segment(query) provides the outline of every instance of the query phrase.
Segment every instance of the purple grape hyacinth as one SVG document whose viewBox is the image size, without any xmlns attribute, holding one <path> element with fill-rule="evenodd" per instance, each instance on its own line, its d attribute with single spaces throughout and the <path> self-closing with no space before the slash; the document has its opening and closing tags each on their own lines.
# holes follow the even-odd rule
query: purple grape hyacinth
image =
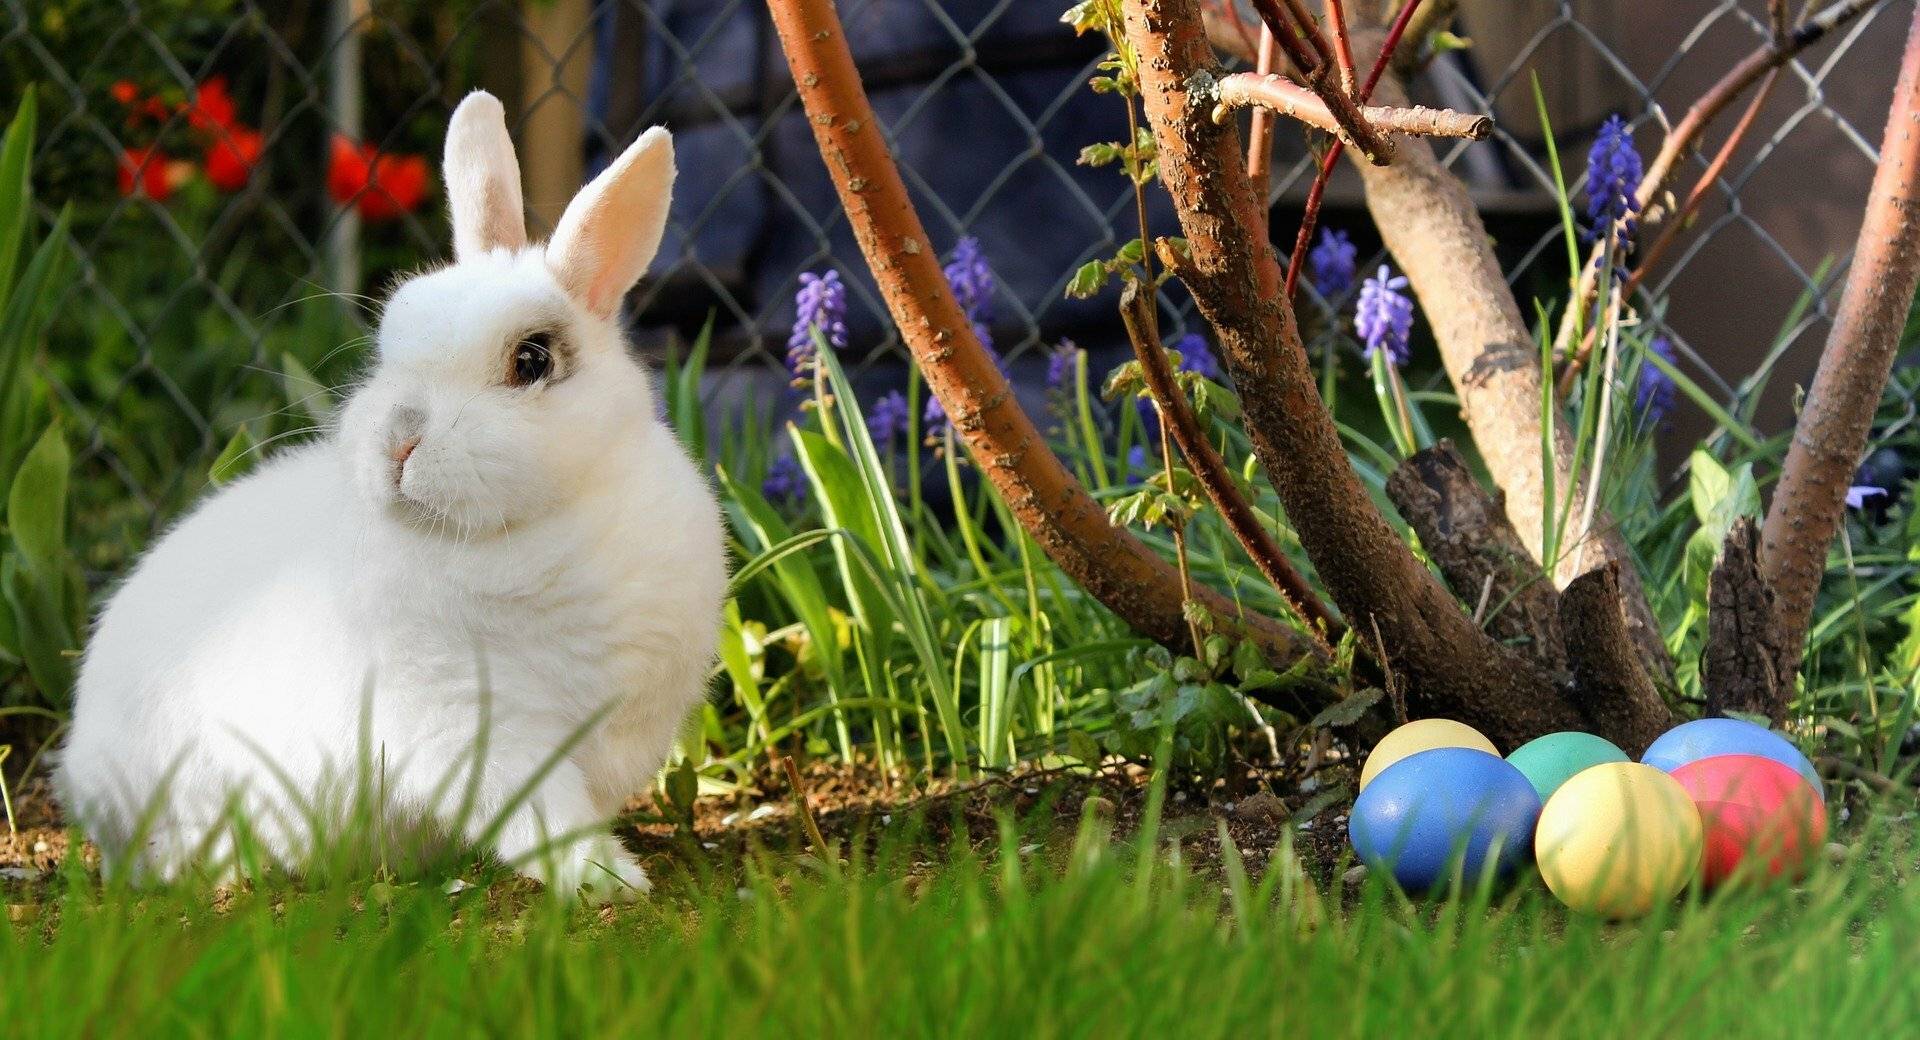
<svg viewBox="0 0 1920 1040">
<path fill-rule="evenodd" d="M 883 446 L 890 445 L 894 439 L 905 435 L 908 429 L 910 416 L 907 402 L 902 392 L 894 390 L 878 399 L 867 414 L 867 425 L 870 436 L 875 443 Z"/>
<path fill-rule="evenodd" d="M 1048 354 L 1046 385 L 1049 391 L 1065 392 L 1070 389 L 1072 383 L 1076 376 L 1078 359 L 1082 351 L 1071 339 L 1063 338 Z"/>
<path fill-rule="evenodd" d="M 1385 350 L 1390 361 L 1397 367 L 1406 365 L 1410 359 L 1410 335 L 1414 313 L 1413 301 L 1402 292 L 1409 284 L 1406 276 L 1394 276 L 1389 266 L 1381 264 L 1376 274 L 1363 282 L 1355 309 L 1355 328 L 1363 340 L 1365 357 L 1372 358 L 1377 351 Z"/>
<path fill-rule="evenodd" d="M 1356 274 L 1357 249 L 1345 231 L 1322 227 L 1308 256 L 1309 277 L 1318 294 L 1325 299 L 1332 300 L 1351 290 Z"/>
<path fill-rule="evenodd" d="M 1617 225 L 1621 225 L 1623 235 L 1633 232 L 1633 216 L 1639 208 L 1636 196 L 1643 174 L 1642 161 L 1633 144 L 1631 130 L 1618 114 L 1609 117 L 1600 129 L 1589 152 L 1587 179 L 1587 212 L 1590 227 L 1586 230 L 1589 240 L 1600 238 Z"/>
<path fill-rule="evenodd" d="M 800 287 L 795 296 L 796 316 L 789 340 L 786 360 L 789 370 L 797 381 L 812 378 L 816 357 L 814 331 L 818 329 L 828 344 L 835 350 L 844 350 L 848 345 L 846 290 L 838 272 L 830 269 L 822 273 L 805 272 L 800 275 Z"/>
<path fill-rule="evenodd" d="M 763 496 L 776 504 L 791 505 L 804 499 L 808 487 L 801 467 L 792 455 L 782 455 L 773 460 L 769 466 L 761 488 Z"/>
<path fill-rule="evenodd" d="M 1226 380 L 1222 368 L 1205 337 L 1198 333 L 1187 333 L 1176 342 L 1175 347 L 1181 357 L 1179 371 L 1195 373 L 1213 382 L 1222 383 Z"/>
<path fill-rule="evenodd" d="M 981 342 L 991 353 L 993 349 L 990 329 L 993 313 L 993 298 L 997 284 L 978 239 L 972 235 L 958 239 L 943 271 L 966 317 Z"/>
<path fill-rule="evenodd" d="M 939 445 L 950 427 L 950 421 L 938 397 L 930 392 L 923 410 L 922 423 L 925 442 L 930 445 Z"/>
<path fill-rule="evenodd" d="M 1646 421 L 1656 425 L 1663 422 L 1675 402 L 1676 387 L 1672 377 L 1648 359 L 1643 359 L 1638 377 L 1635 402 L 1636 408 L 1646 416 Z M 1647 344 L 1648 355 L 1656 355 L 1670 364 L 1675 363 L 1675 353 L 1669 340 L 1663 336 L 1656 336 Z"/>
</svg>

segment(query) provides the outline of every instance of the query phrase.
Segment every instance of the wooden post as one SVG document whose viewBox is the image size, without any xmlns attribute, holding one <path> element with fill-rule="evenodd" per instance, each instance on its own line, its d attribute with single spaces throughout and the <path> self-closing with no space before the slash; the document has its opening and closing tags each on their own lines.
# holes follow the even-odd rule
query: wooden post
<svg viewBox="0 0 1920 1040">
<path fill-rule="evenodd" d="M 591 9 L 589 0 L 521 0 L 520 13 L 526 27 L 521 49 L 519 154 L 523 171 L 524 190 L 534 238 L 551 231 L 568 202 L 584 181 L 584 113 L 591 60 Z"/>
</svg>

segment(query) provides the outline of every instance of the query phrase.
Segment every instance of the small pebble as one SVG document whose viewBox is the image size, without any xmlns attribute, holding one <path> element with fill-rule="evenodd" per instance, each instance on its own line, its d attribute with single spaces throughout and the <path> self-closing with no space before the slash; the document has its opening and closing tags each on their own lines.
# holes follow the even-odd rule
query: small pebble
<svg viewBox="0 0 1920 1040">
<path fill-rule="evenodd" d="M 1351 886 L 1357 886 L 1365 882 L 1369 873 L 1368 867 L 1363 864 L 1358 864 L 1345 871 L 1342 877 L 1343 884 Z"/>
<path fill-rule="evenodd" d="M 1829 863 L 1836 865 L 1845 864 L 1848 854 L 1848 848 L 1844 844 L 1836 842 L 1829 842 L 1823 847 Z"/>
<path fill-rule="evenodd" d="M 1115 803 L 1101 795 L 1093 795 L 1086 798 L 1083 803 L 1083 812 L 1090 814 L 1101 819 L 1111 819 L 1116 811 Z"/>
<path fill-rule="evenodd" d="M 457 877 L 447 882 L 443 889 L 446 895 L 457 895 L 468 890 L 474 886 L 463 879 Z"/>
<path fill-rule="evenodd" d="M 36 840 L 32 847 L 33 853 L 44 853 L 50 850 L 49 844 L 43 840 Z"/>
<path fill-rule="evenodd" d="M 755 808 L 747 817 L 748 821 L 757 821 L 777 814 L 778 808 L 772 804 L 764 804 Z"/>
<path fill-rule="evenodd" d="M 1301 793 L 1313 793 L 1319 789 L 1320 783 L 1317 777 L 1309 777 L 1299 783 L 1298 788 Z"/>
<path fill-rule="evenodd" d="M 709 850 L 713 850 L 719 847 L 717 843 L 713 842 L 702 842 L 703 849 Z"/>
<path fill-rule="evenodd" d="M 1231 811 L 1231 815 L 1236 819 L 1247 822 L 1269 822 L 1283 819 L 1287 816 L 1285 804 L 1269 791 L 1259 791 L 1238 803 Z"/>
<path fill-rule="evenodd" d="M 1043 846 L 1038 843 L 1031 843 L 1020 846 L 1019 853 L 1022 857 L 1029 856 Z"/>
<path fill-rule="evenodd" d="M 751 889 L 746 887 L 741 887 L 736 889 L 736 898 L 742 902 L 750 902 L 753 898 L 753 893 Z"/>
<path fill-rule="evenodd" d="M 741 813 L 737 811 L 733 811 L 726 814 L 720 822 L 722 827 L 731 827 L 741 819 Z"/>
</svg>

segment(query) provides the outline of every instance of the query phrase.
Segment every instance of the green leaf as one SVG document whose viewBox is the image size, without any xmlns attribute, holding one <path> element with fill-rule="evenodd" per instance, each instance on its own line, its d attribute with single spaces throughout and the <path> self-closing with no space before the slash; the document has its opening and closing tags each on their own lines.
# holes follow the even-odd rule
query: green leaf
<svg viewBox="0 0 1920 1040">
<path fill-rule="evenodd" d="M 209 468 L 209 481 L 218 486 L 223 486 L 243 476 L 252 469 L 257 459 L 255 450 L 257 443 L 245 426 L 241 426 L 233 435 Z"/>
<path fill-rule="evenodd" d="M 66 504 L 70 457 L 64 438 L 56 425 L 48 428 L 28 453 L 15 474 L 7 498 L 7 524 L 23 568 L 38 583 L 57 589 L 66 554 Z"/>
<path fill-rule="evenodd" d="M 331 418 L 333 411 L 333 401 L 330 391 L 314 377 L 304 365 L 290 353 L 283 353 L 281 358 L 284 388 L 289 404 L 302 410 L 316 423 L 325 424 Z"/>
<path fill-rule="evenodd" d="M 1367 687 L 1322 710 L 1307 724 L 1311 729 L 1347 727 L 1354 724 L 1371 708 L 1383 698 L 1383 691 L 1374 687 Z"/>
<path fill-rule="evenodd" d="M 43 585 L 23 567 L 0 568 L 0 598 L 4 598 L 17 631 L 21 658 L 26 662 L 29 675 L 47 702 L 57 708 L 64 709 L 70 704 L 74 675 L 70 654 L 74 641 L 57 598 L 59 584 Z"/>
<path fill-rule="evenodd" d="M 31 155 L 37 120 L 36 92 L 29 86 L 21 100 L 14 117 L 0 141 L 0 301 L 9 298 L 26 229 L 32 218 Z"/>
<path fill-rule="evenodd" d="M 1109 277 L 1109 270 L 1103 261 L 1094 260 L 1086 263 L 1077 269 L 1068 284 L 1064 294 L 1069 298 L 1081 299 L 1091 297 L 1103 288 Z"/>
<path fill-rule="evenodd" d="M 1690 457 L 1689 468 L 1690 501 L 1698 521 L 1703 524 L 1709 523 L 1715 511 L 1726 497 L 1733 480 L 1724 467 L 1710 454 L 1704 450 L 1695 450 Z"/>
</svg>

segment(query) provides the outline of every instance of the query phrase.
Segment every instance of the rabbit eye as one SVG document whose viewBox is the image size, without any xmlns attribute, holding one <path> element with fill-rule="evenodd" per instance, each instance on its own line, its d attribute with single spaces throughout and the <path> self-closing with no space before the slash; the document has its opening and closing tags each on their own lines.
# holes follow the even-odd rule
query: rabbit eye
<svg viewBox="0 0 1920 1040">
<path fill-rule="evenodd" d="M 509 383 L 515 386 L 528 386 L 550 375 L 553 367 L 553 353 L 550 332 L 536 332 L 526 336 L 515 345 L 510 364 Z"/>
</svg>

